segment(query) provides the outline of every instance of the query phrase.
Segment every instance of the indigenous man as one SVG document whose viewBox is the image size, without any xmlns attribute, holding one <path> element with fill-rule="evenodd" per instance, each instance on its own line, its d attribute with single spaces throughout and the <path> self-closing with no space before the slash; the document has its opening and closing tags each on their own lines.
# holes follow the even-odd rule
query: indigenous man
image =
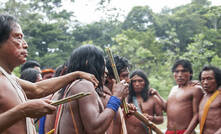
<svg viewBox="0 0 221 134">
<path fill-rule="evenodd" d="M 107 130 L 109 126 L 117 112 L 122 100 L 128 93 L 128 85 L 125 81 L 117 84 L 114 83 L 112 90 L 113 94 L 110 98 L 105 109 L 100 97 L 103 96 L 103 83 L 105 68 L 105 61 L 103 56 L 103 52 L 99 50 L 99 49 L 92 45 L 83 45 L 73 51 L 68 64 L 67 72 L 70 73 L 74 71 L 83 71 L 91 73 L 95 75 L 99 82 L 98 88 L 95 89 L 92 83 L 84 79 L 79 80 L 74 82 L 62 90 L 61 91 L 61 96 L 69 96 L 81 92 L 86 92 L 90 91 L 91 95 L 69 103 L 62 106 L 58 108 L 55 124 L 55 132 L 58 134 L 67 134 L 71 133 L 78 134 L 85 134 L 89 133 L 94 134 L 104 134 Z"/>
<path fill-rule="evenodd" d="M 41 72 L 42 78 L 43 80 L 52 78 L 55 72 L 53 69 L 49 68 L 45 69 L 44 68 Z"/>
<path fill-rule="evenodd" d="M 199 76 L 199 80 L 201 81 L 202 86 L 206 93 L 203 97 L 200 103 L 199 110 L 200 132 L 200 134 L 220 134 L 221 132 L 221 117 L 220 119 L 221 111 L 221 100 L 220 89 L 219 89 L 221 85 L 221 70 L 215 67 L 211 66 L 205 66 L 202 70 Z"/>
<path fill-rule="evenodd" d="M 33 123 L 31 119 L 26 117 L 36 118 L 40 117 L 45 114 L 52 113 L 56 108 L 48 103 L 52 103 L 48 100 L 42 100 L 38 99 L 27 101 L 27 98 L 31 99 L 43 97 L 52 93 L 76 79 L 76 78 L 84 76 L 86 78 L 92 81 L 96 84 L 97 82 L 96 78 L 92 75 L 87 73 L 81 72 L 77 72 L 71 73 L 65 76 L 56 78 L 49 80 L 41 81 L 36 83 L 32 83 L 18 78 L 13 75 L 12 74 L 13 69 L 18 66 L 24 63 L 28 55 L 27 51 L 28 45 L 24 39 L 24 36 L 20 26 L 14 17 L 8 15 L 4 15 L 0 14 L 0 134 L 34 134 L 36 133 L 32 123 Z"/>
<path fill-rule="evenodd" d="M 115 79 L 114 73 L 112 67 L 110 60 L 107 56 L 106 58 L 106 66 L 108 71 L 107 73 L 107 77 L 105 82 L 104 91 L 105 95 L 102 98 L 102 100 L 105 106 L 106 106 L 109 99 L 112 95 L 112 91 L 113 83 L 112 79 Z M 125 122 L 125 120 L 121 109 L 119 109 L 116 115 L 116 116 L 108 129 L 108 134 L 118 134 L 125 133 L 127 132 Z M 130 66 L 128 61 L 126 58 L 116 55 L 113 56 L 115 62 L 117 71 L 119 75 L 121 81 L 122 80 L 129 81 L 129 66 Z M 133 108 L 131 105 L 130 108 Z"/>
<path fill-rule="evenodd" d="M 166 134 L 189 134 L 193 133 L 195 127 L 197 126 L 198 122 L 198 114 L 199 104 L 203 94 L 202 88 L 199 85 L 195 84 L 191 81 L 193 72 L 191 63 L 187 60 L 179 60 L 177 61 L 176 61 L 172 68 L 173 75 L 177 85 L 172 88 L 170 93 L 168 97 L 167 103 L 164 102 L 163 105 L 167 113 L 167 130 Z M 157 95 L 159 96 L 158 92 Z M 163 100 L 162 97 L 161 100 Z"/>
<path fill-rule="evenodd" d="M 138 111 L 138 112 L 142 113 L 152 122 L 156 124 L 159 124 L 163 122 L 163 114 L 161 105 L 159 104 L 160 102 L 159 98 L 155 95 L 149 95 L 148 91 L 149 89 L 149 82 L 146 75 L 145 74 L 142 70 L 135 70 L 131 75 L 130 77 L 131 81 L 129 88 L 129 92 L 128 103 L 132 103 L 137 107 Z M 150 129 L 146 126 L 139 120 L 137 119 L 133 116 L 127 118 L 126 122 L 128 133 L 129 134 L 150 134 L 152 133 Z"/>
<path fill-rule="evenodd" d="M 28 60 L 28 61 L 24 63 L 21 67 L 21 72 L 20 70 L 21 73 L 25 70 L 29 68 L 33 68 L 40 72 L 41 72 L 40 66 L 41 67 L 39 63 L 36 61 L 32 60 Z"/>
</svg>

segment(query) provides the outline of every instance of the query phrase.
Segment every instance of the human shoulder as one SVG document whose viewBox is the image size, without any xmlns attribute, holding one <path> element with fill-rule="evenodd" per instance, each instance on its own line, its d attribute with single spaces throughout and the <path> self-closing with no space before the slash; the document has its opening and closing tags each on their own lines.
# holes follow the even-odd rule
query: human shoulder
<svg viewBox="0 0 221 134">
<path fill-rule="evenodd" d="M 203 93 L 203 90 L 201 86 L 199 85 L 193 85 L 195 86 L 191 86 L 193 90 L 191 91 L 198 93 Z"/>
<path fill-rule="evenodd" d="M 71 87 L 69 87 L 72 93 L 84 92 L 88 92 L 95 91 L 94 88 L 95 90 L 93 83 L 85 79 L 80 79 L 75 81 L 69 86 Z"/>
<path fill-rule="evenodd" d="M 5 75 L 0 72 L 0 83 L 1 87 L 0 85 L 0 90 L 2 90 L 6 89 L 10 87 L 9 85 L 10 83 L 6 77 Z"/>
</svg>

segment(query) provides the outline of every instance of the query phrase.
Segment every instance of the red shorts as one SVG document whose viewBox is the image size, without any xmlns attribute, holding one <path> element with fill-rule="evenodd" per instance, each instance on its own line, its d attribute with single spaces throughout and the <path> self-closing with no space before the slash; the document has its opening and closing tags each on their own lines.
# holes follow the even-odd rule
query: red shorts
<svg viewBox="0 0 221 134">
<path fill-rule="evenodd" d="M 171 130 L 167 130 L 165 134 L 182 134 L 186 131 L 184 130 L 177 130 L 175 131 Z"/>
</svg>

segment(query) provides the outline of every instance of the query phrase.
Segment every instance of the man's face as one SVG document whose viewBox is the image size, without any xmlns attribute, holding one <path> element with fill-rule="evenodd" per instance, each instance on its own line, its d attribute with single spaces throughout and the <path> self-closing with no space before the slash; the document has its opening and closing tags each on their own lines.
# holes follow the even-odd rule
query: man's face
<svg viewBox="0 0 221 134">
<path fill-rule="evenodd" d="M 36 82 L 38 82 L 42 80 L 42 78 L 41 74 L 38 74 L 37 77 Z"/>
<path fill-rule="evenodd" d="M 122 80 L 129 81 L 129 70 L 130 69 L 127 68 L 123 69 L 119 75 L 121 81 Z"/>
<path fill-rule="evenodd" d="M 40 67 L 36 66 L 33 68 L 35 69 L 40 72 L 41 72 L 41 71 Z"/>
<path fill-rule="evenodd" d="M 13 66 L 13 67 L 17 66 L 26 62 L 28 54 L 27 50 L 28 46 L 26 42 L 23 37 L 24 36 L 21 28 L 19 24 L 15 23 L 16 24 L 12 24 L 12 30 L 10 34 L 9 39 L 3 43 L 0 49 L 0 57 L 4 57 L 8 60 L 5 62 L 10 62 L 6 64 L 8 64 Z"/>
<path fill-rule="evenodd" d="M 190 79 L 190 78 L 192 74 L 190 74 L 190 72 L 181 65 L 178 65 L 173 73 L 175 81 L 176 81 L 177 85 L 182 86 L 186 85 Z"/>
<path fill-rule="evenodd" d="M 137 75 L 134 76 L 130 79 L 132 79 L 131 83 L 132 82 L 133 89 L 135 92 L 136 93 L 142 93 L 140 92 L 144 89 L 145 85 L 145 82 L 143 78 Z"/>
<path fill-rule="evenodd" d="M 51 73 L 47 73 L 42 76 L 42 78 L 43 80 L 52 78 L 54 73 L 50 72 Z"/>
<path fill-rule="evenodd" d="M 214 72 L 211 70 L 207 70 L 209 71 L 203 71 L 201 75 L 201 83 L 204 90 L 208 93 L 213 93 L 217 88 L 217 84 L 215 79 Z"/>
</svg>

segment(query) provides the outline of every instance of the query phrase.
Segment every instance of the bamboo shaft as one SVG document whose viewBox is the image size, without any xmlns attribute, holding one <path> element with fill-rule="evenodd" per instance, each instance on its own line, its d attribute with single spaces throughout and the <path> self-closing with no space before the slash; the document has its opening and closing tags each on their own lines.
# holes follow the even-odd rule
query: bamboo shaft
<svg viewBox="0 0 221 134">
<path fill-rule="evenodd" d="M 51 105 L 58 106 L 58 105 L 66 103 L 74 100 L 79 99 L 83 97 L 87 96 L 91 94 L 90 92 L 85 92 L 87 93 L 83 92 L 80 92 L 80 93 L 70 96 L 69 97 L 58 100 L 51 103 Z"/>
<path fill-rule="evenodd" d="M 134 116 L 138 119 L 142 121 L 145 125 L 149 127 L 154 131 L 157 133 L 155 134 L 163 134 L 163 132 L 159 129 L 152 123 L 150 123 L 148 119 L 142 114 L 136 111 L 135 113 L 134 111 Z"/>
<path fill-rule="evenodd" d="M 136 118 L 142 121 L 145 125 L 149 127 L 154 131 L 157 133 L 155 134 L 163 134 L 163 132 L 159 129 L 152 123 L 150 123 L 148 119 L 142 114 L 136 111 L 134 114 Z M 120 80 L 116 67 L 113 56 L 109 47 L 107 47 L 106 50 L 107 53 L 111 63 L 115 78 L 117 82 L 120 82 Z M 128 107 L 126 103 L 125 98 L 123 101 L 123 105 L 125 113 L 128 114 L 129 112 Z"/>
<path fill-rule="evenodd" d="M 108 48 L 107 46 L 106 51 L 110 60 L 111 64 L 114 74 L 115 78 L 118 84 L 120 81 L 120 80 L 117 70 L 113 56 L 111 51 L 109 47 Z M 128 107 L 126 103 L 126 101 L 124 98 L 122 102 L 123 103 L 123 107 L 126 114 L 130 113 L 129 112 Z"/>
</svg>

